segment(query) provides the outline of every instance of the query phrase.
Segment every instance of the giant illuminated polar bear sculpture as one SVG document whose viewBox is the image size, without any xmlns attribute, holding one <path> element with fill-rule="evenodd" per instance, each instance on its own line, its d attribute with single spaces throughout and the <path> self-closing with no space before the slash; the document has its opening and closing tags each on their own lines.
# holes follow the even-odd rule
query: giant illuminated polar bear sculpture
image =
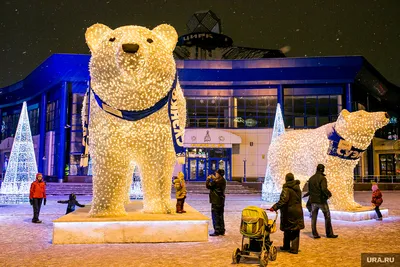
<svg viewBox="0 0 400 267">
<path fill-rule="evenodd" d="M 359 204 L 354 201 L 353 192 L 353 187 L 354 169 L 357 164 L 362 153 L 370 144 L 376 130 L 386 125 L 389 121 L 387 112 L 377 112 L 371 113 L 364 111 L 359 111 L 350 113 L 346 110 L 342 110 L 339 117 L 336 122 L 324 125 L 316 129 L 308 130 L 300 130 L 290 131 L 278 137 L 269 147 L 268 158 L 271 176 L 277 188 L 281 189 L 285 181 L 285 175 L 290 172 L 294 174 L 295 178 L 301 180 L 301 187 L 315 173 L 317 165 L 321 163 L 325 165 L 325 172 L 328 183 L 328 188 L 333 193 L 330 199 L 330 203 L 334 209 L 341 210 L 352 210 L 360 206 Z"/>
<path fill-rule="evenodd" d="M 144 197 L 144 211 L 152 213 L 170 213 L 174 211 L 170 198 L 172 173 L 177 157 L 176 151 L 183 148 L 183 135 L 186 122 L 186 103 L 177 79 L 175 62 L 173 58 L 173 51 L 177 42 L 178 35 L 173 27 L 165 24 L 160 25 L 152 30 L 138 26 L 125 26 L 113 30 L 103 24 L 96 24 L 87 29 L 85 36 L 92 55 L 90 62 L 91 90 L 90 97 L 89 150 L 93 160 L 93 199 L 90 213 L 92 217 L 122 216 L 126 214 L 124 206 L 129 200 L 128 195 L 135 164 L 140 168 Z"/>
</svg>

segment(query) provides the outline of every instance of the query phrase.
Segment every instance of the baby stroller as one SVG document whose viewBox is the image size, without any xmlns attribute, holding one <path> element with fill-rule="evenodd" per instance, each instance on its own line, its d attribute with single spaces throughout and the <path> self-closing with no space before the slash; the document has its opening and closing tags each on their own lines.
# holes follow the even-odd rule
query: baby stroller
<svg viewBox="0 0 400 267">
<path fill-rule="evenodd" d="M 277 248 L 271 244 L 273 243 L 270 239 L 270 234 L 276 232 L 276 221 L 278 213 L 276 212 L 274 220 L 269 220 L 265 210 L 255 206 L 247 206 L 242 212 L 240 231 L 242 235 L 242 242 L 241 249 L 239 248 L 235 249 L 232 255 L 233 263 L 239 263 L 242 256 L 250 258 L 258 257 L 260 261 L 260 265 L 263 267 L 268 265 L 268 260 L 275 261 L 277 256 Z M 245 242 L 245 238 L 249 238 L 249 242 Z M 251 255 L 252 253 L 256 255 Z"/>
</svg>

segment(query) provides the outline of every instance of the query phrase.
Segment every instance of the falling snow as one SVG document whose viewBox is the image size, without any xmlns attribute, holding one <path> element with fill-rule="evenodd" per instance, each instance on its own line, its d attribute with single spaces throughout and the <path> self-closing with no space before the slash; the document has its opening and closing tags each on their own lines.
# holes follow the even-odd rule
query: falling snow
<svg viewBox="0 0 400 267">
<path fill-rule="evenodd" d="M 313 1 L 312 5 L 301 4 L 296 0 L 266 2 L 262 0 L 252 1 L 232 1 L 231 5 L 217 8 L 216 0 L 202 0 L 194 5 L 192 1 L 182 0 L 169 1 L 165 0 L 141 1 L 134 2 L 126 0 L 117 1 L 107 0 L 103 2 L 89 0 L 80 2 L 79 11 L 72 1 L 40 1 L 34 4 L 22 1 L 4 1 L 2 7 L 2 18 L 0 24 L 4 38 L 0 45 L 0 69 L 12 70 L 10 76 L 7 71 L 0 72 L 0 88 L 18 81 L 20 76 L 26 76 L 52 53 L 70 53 L 83 54 L 89 52 L 82 36 L 87 27 L 97 22 L 104 23 L 112 19 L 115 27 L 125 24 L 156 25 L 164 21 L 178 29 L 179 35 L 186 34 L 185 22 L 197 10 L 211 9 L 221 18 L 223 33 L 233 38 L 235 44 L 256 48 L 277 49 L 289 42 L 293 48 L 286 56 L 291 57 L 324 55 L 348 55 L 361 54 L 392 83 L 400 84 L 400 64 L 389 65 L 387 61 L 400 62 L 400 35 L 398 31 L 399 20 L 396 11 L 399 7 L 397 1 L 365 1 L 362 6 L 347 0 L 336 0 L 333 5 L 326 1 Z M 79 12 L 82 10 L 92 10 L 92 12 Z M 337 46 L 332 46 L 332 41 L 337 42 Z M 99 8 L 93 9 L 94 4 Z"/>
</svg>

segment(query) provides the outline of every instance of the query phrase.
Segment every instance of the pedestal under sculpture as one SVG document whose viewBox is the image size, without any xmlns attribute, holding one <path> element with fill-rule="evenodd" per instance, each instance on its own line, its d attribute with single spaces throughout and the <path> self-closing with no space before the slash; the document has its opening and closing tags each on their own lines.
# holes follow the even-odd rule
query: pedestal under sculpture
<svg viewBox="0 0 400 267">
<path fill-rule="evenodd" d="M 93 218 L 89 216 L 90 204 L 83 208 L 79 209 L 74 212 L 61 217 L 53 222 L 53 244 L 87 244 L 110 243 L 144 243 L 167 242 L 191 242 L 208 241 L 208 226 L 209 218 L 203 215 L 186 203 L 185 206 L 186 214 L 152 214 L 142 212 L 143 206 L 143 201 L 137 200 L 125 206 L 127 212 L 127 216 L 110 218 Z M 176 200 L 172 200 L 172 205 L 176 204 Z"/>
<path fill-rule="evenodd" d="M 378 218 L 377 217 L 375 210 L 371 207 L 367 207 L 363 206 L 363 207 L 356 209 L 352 211 L 344 211 L 330 210 L 331 218 L 331 219 L 335 220 L 350 221 L 354 222 L 358 221 L 371 220 Z M 387 218 L 389 215 L 389 211 L 385 208 L 380 209 L 383 218 Z M 320 211 L 318 214 L 318 219 L 324 219 L 324 214 Z M 304 216 L 309 216 L 309 211 L 305 208 L 303 208 Z"/>
</svg>

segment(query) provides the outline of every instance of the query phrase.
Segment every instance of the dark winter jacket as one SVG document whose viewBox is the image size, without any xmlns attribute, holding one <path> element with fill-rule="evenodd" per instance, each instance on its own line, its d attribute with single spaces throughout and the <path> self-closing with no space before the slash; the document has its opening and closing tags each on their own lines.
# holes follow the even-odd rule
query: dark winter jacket
<svg viewBox="0 0 400 267">
<path fill-rule="evenodd" d="M 378 189 L 374 191 L 373 190 L 371 203 L 375 204 L 374 205 L 379 207 L 383 202 L 382 194 L 380 190 Z"/>
<path fill-rule="evenodd" d="M 218 179 L 214 176 L 212 176 L 211 180 L 207 178 L 206 182 L 206 186 L 209 190 L 210 188 L 209 199 L 210 203 L 216 205 L 224 205 L 225 203 L 225 196 L 226 182 L 225 178 L 221 175 Z"/>
<path fill-rule="evenodd" d="M 293 180 L 285 183 L 283 186 L 279 201 L 272 207 L 275 211 L 281 209 L 280 230 L 284 231 L 293 230 L 299 230 L 304 229 L 304 222 L 302 204 L 302 198 L 301 191 L 299 186 L 300 182 L 299 180 Z"/>
<path fill-rule="evenodd" d="M 66 214 L 70 213 L 71 212 L 75 211 L 75 206 L 84 207 L 85 207 L 85 205 L 81 205 L 76 199 L 76 195 L 74 194 L 70 194 L 69 196 L 69 200 L 62 201 L 58 201 L 58 203 L 67 204 L 68 204 Z"/>
<path fill-rule="evenodd" d="M 308 181 L 308 191 L 310 198 L 311 203 L 316 203 L 320 204 L 327 203 L 327 201 L 332 195 L 330 191 L 328 190 L 327 185 L 327 180 L 323 172 L 317 170 L 317 171 Z"/>
</svg>

